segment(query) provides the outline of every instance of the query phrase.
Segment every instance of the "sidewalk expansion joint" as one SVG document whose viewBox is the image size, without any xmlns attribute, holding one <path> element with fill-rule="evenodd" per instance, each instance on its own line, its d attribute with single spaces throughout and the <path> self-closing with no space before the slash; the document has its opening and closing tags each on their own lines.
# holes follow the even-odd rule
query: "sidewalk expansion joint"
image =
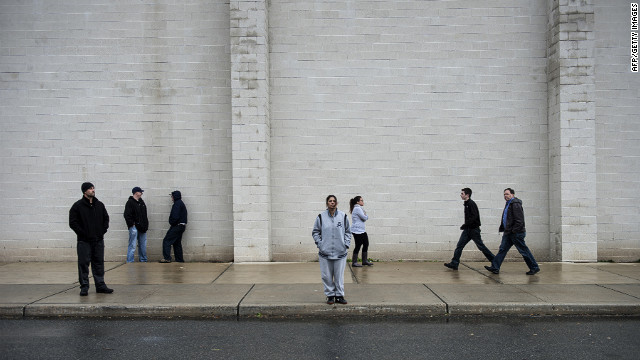
<svg viewBox="0 0 640 360">
<path fill-rule="evenodd" d="M 351 265 L 346 266 L 348 267 L 351 273 L 351 277 L 355 284 L 359 284 L 359 281 L 356 275 L 353 270 L 353 269 Z"/>
<path fill-rule="evenodd" d="M 256 285 L 257 284 L 252 284 L 250 288 L 243 296 L 239 301 L 236 308 L 236 321 L 240 321 L 240 307 L 243 301 L 248 295 Z"/>
<path fill-rule="evenodd" d="M 234 263 L 232 261 L 211 283 L 212 284 L 220 278 L 225 272 L 231 268 Z"/>
<path fill-rule="evenodd" d="M 626 293 L 601 284 L 595 284 L 595 285 L 612 291 L 628 296 L 638 299 L 640 299 L 640 297 L 636 296 L 632 294 Z"/>
<path fill-rule="evenodd" d="M 24 305 L 22 308 L 22 317 L 27 317 L 26 313 L 27 307 L 41 301 L 51 297 L 65 292 L 73 289 L 77 287 L 75 284 L 79 282 L 74 282 L 74 284 L 70 287 L 62 290 L 43 297 L 39 299 L 37 299 L 29 303 Z"/>
<path fill-rule="evenodd" d="M 490 275 L 485 272 L 482 271 L 471 267 L 463 263 L 459 263 L 467 268 L 474 271 L 485 277 L 490 279 L 500 284 L 504 284 L 503 282 L 498 279 L 500 278 L 490 276 Z"/>
<path fill-rule="evenodd" d="M 450 315 L 449 306 L 449 304 L 441 297 L 435 292 L 426 284 L 421 284 L 424 286 L 430 291 L 444 304 L 445 304 L 445 313 L 446 315 Z"/>
</svg>

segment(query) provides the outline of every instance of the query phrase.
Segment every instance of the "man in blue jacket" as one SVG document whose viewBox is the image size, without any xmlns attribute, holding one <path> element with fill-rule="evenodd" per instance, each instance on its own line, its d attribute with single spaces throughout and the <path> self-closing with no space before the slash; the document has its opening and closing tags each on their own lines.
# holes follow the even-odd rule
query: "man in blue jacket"
<svg viewBox="0 0 640 360">
<path fill-rule="evenodd" d="M 83 197 L 74 203 L 69 212 L 69 226 L 76 233 L 77 237 L 78 272 L 79 272 L 80 296 L 87 296 L 89 288 L 89 267 L 90 265 L 97 293 L 104 293 L 108 294 L 113 293 L 113 289 L 108 288 L 104 280 L 104 235 L 107 231 L 109 226 L 109 216 L 103 203 L 98 200 L 95 196 L 95 189 L 93 184 L 89 182 L 85 182 L 81 186 Z"/>
<path fill-rule="evenodd" d="M 182 236 L 186 228 L 187 220 L 187 210 L 185 205 L 181 199 L 181 192 L 177 190 L 171 193 L 173 204 L 169 218 L 170 227 L 163 240 L 163 258 L 158 262 L 163 263 L 171 263 L 171 246 L 173 245 L 175 260 L 177 262 L 184 262 L 182 244 L 181 245 Z"/>
<path fill-rule="evenodd" d="M 515 197 L 514 189 L 508 188 L 504 190 L 505 207 L 503 211 L 502 220 L 498 231 L 503 233 L 502 241 L 498 253 L 494 258 L 491 266 L 484 266 L 487 270 L 495 274 L 499 274 L 500 267 L 507 253 L 514 245 L 524 259 L 529 269 L 526 275 L 534 275 L 540 271 L 540 269 L 530 250 L 525 243 L 526 232 L 523 207 L 521 200 Z"/>
</svg>

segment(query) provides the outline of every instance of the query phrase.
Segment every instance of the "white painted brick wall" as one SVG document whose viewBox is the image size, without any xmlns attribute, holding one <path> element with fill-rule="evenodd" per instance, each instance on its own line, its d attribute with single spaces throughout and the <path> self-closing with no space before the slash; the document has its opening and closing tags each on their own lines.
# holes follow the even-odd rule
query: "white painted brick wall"
<svg viewBox="0 0 640 360">
<path fill-rule="evenodd" d="M 342 210 L 348 210 L 348 198 L 362 194 L 370 218 L 367 228 L 371 241 L 370 256 L 382 259 L 450 259 L 464 218 L 459 188 L 470 186 L 480 207 L 486 241 L 491 249 L 499 247 L 498 223 L 503 204 L 502 189 L 513 186 L 526 205 L 529 244 L 542 261 L 548 257 L 547 151 L 546 104 L 546 10 L 544 1 L 470 2 L 289 1 L 270 1 L 272 96 L 272 212 L 273 260 L 311 260 L 317 256 L 310 232 L 316 215 L 323 210 L 326 194 L 336 194 Z M 464 258 L 480 260 L 482 254 L 470 248 Z"/>
<path fill-rule="evenodd" d="M 151 225 L 147 247 L 152 260 L 160 257 L 162 239 L 168 227 L 168 215 L 171 205 L 169 191 L 180 188 L 189 211 L 189 225 L 183 240 L 186 260 L 231 260 L 233 255 L 232 223 L 229 58 L 229 7 L 225 2 L 180 1 L 157 1 L 144 3 L 83 1 L 70 3 L 62 1 L 0 3 L 0 93 L 2 173 L 0 195 L 4 200 L 0 229 L 0 261 L 53 260 L 75 261 L 75 236 L 68 227 L 68 211 L 73 202 L 81 197 L 80 184 L 88 180 L 96 185 L 97 197 L 106 204 L 111 220 L 105 243 L 107 260 L 125 260 L 128 237 L 122 214 L 132 186 L 144 187 Z"/>
<path fill-rule="evenodd" d="M 640 210 L 638 205 L 640 198 L 640 124 L 638 116 L 640 109 L 638 101 L 640 85 L 640 74 L 630 72 L 630 1 L 614 0 L 616 1 L 597 1 L 595 6 L 596 34 L 595 46 L 596 112 L 597 155 L 598 251 L 599 260 L 636 261 L 640 258 Z"/>
<path fill-rule="evenodd" d="M 234 240 L 234 262 L 271 261 L 270 164 L 270 140 L 269 81 L 267 3 L 262 1 L 235 0 L 230 2 L 230 19 L 232 111 L 233 117 L 232 135 L 233 149 L 233 196 Z"/>
<path fill-rule="evenodd" d="M 182 189 L 191 218 L 184 242 L 187 260 L 232 261 L 239 245 L 244 251 L 239 259 L 312 260 L 317 257 L 310 233 L 316 214 L 323 210 L 326 194 L 336 194 L 344 211 L 351 196 L 364 195 L 369 215 L 370 256 L 381 259 L 450 259 L 464 218 L 459 189 L 469 185 L 480 208 L 485 243 L 496 251 L 500 240 L 497 228 L 503 204 L 502 189 L 512 186 L 524 202 L 529 244 L 539 261 L 562 259 L 558 250 L 593 258 L 590 244 L 597 226 L 598 259 L 633 260 L 640 258 L 638 210 L 639 134 L 637 125 L 639 77 L 629 73 L 628 2 L 619 0 L 451 1 L 233 1 L 248 13 L 267 3 L 268 20 L 255 15 L 237 23 L 230 15 L 231 2 L 191 0 L 178 2 L 161 0 L 144 3 L 52 0 L 43 3 L 0 3 L 0 195 L 6 201 L 0 213 L 0 261 L 55 260 L 75 261 L 75 238 L 67 226 L 68 209 L 80 196 L 80 182 L 93 180 L 113 219 L 107 238 L 107 260 L 124 260 L 127 236 L 121 213 L 132 185 L 145 187 L 151 222 L 149 253 L 159 258 L 170 206 L 169 191 Z M 566 14 L 557 38 L 549 38 L 547 23 L 555 2 Z M 557 157 L 566 162 L 589 162 L 595 153 L 597 173 L 566 164 L 564 172 L 556 172 Z M 254 43 L 234 43 L 230 38 L 255 26 Z M 579 199 L 594 187 L 582 183 L 597 183 L 597 221 L 592 216 L 593 198 Z M 243 110 L 242 131 L 231 131 L 234 108 Z M 595 150 L 570 154 L 559 151 L 570 144 Z M 483 258 L 471 245 L 463 256 L 470 261 Z M 586 5 L 593 7 L 593 18 L 573 14 Z M 563 101 L 558 101 L 554 88 L 563 75 Z M 574 181 L 570 190 L 548 185 L 563 180 Z M 569 114 L 572 122 L 549 122 L 547 118 Z M 575 223 L 585 230 L 580 234 L 561 228 Z M 261 78 L 270 92 L 255 96 Z M 240 54 L 242 50 L 268 46 L 269 51 Z M 595 77 L 595 88 L 585 87 L 585 77 Z M 564 249 L 553 234 L 564 231 Z M 583 104 L 595 90 L 595 103 Z M 232 81 L 242 81 L 248 88 L 234 87 Z M 566 216 L 566 222 L 555 223 L 556 215 Z M 559 39 L 571 46 L 553 47 Z M 593 49 L 578 45 L 591 40 Z"/>
</svg>

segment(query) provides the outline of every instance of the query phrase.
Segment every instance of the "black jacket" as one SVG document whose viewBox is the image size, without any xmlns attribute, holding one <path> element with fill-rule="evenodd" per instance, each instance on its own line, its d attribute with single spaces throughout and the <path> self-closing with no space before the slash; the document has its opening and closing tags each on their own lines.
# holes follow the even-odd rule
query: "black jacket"
<svg viewBox="0 0 640 360">
<path fill-rule="evenodd" d="M 465 223 L 461 226 L 461 230 L 468 229 L 474 229 L 480 227 L 481 225 L 480 217 L 478 208 L 475 202 L 471 199 L 464 202 L 464 209 Z"/>
<path fill-rule="evenodd" d="M 514 197 L 511 202 L 507 211 L 506 226 L 502 223 L 502 216 L 500 223 L 499 232 L 510 233 L 521 233 L 526 232 L 525 224 L 524 213 L 521 200 Z M 501 215 L 504 214 L 504 209 L 503 212 Z M 505 206 L 506 209 L 506 203 Z"/>
<path fill-rule="evenodd" d="M 130 196 L 125 206 L 124 214 L 124 218 L 126 222 L 127 227 L 129 228 L 135 225 L 139 233 L 146 233 L 149 227 L 149 222 L 147 216 L 147 209 L 145 203 L 141 197 L 138 201 L 132 196 Z"/>
<path fill-rule="evenodd" d="M 180 191 L 176 191 L 172 192 L 174 202 L 169 218 L 169 222 L 171 226 L 175 226 L 181 224 L 187 224 L 187 217 L 188 213 L 185 205 L 181 199 L 181 195 Z"/>
<path fill-rule="evenodd" d="M 84 195 L 81 199 L 74 203 L 69 212 L 69 227 L 76 233 L 78 241 L 92 242 L 102 240 L 109 227 L 109 216 L 103 203 L 94 197 L 92 204 Z"/>
</svg>

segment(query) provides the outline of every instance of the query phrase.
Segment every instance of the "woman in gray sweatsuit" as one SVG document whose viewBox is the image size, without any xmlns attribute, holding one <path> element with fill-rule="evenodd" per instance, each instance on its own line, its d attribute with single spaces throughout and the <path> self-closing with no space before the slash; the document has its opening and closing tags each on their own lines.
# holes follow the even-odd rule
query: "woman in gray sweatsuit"
<svg viewBox="0 0 640 360">
<path fill-rule="evenodd" d="M 342 304 L 348 304 L 344 297 L 344 274 L 349 246 L 351 241 L 351 233 L 348 219 L 345 213 L 337 209 L 337 198 L 333 195 L 329 195 L 326 199 L 327 210 L 319 214 L 315 221 L 312 233 L 315 242 L 319 250 L 319 260 L 322 280 L 324 287 L 324 292 L 327 297 L 327 304 L 333 304 L 336 302 Z"/>
</svg>

